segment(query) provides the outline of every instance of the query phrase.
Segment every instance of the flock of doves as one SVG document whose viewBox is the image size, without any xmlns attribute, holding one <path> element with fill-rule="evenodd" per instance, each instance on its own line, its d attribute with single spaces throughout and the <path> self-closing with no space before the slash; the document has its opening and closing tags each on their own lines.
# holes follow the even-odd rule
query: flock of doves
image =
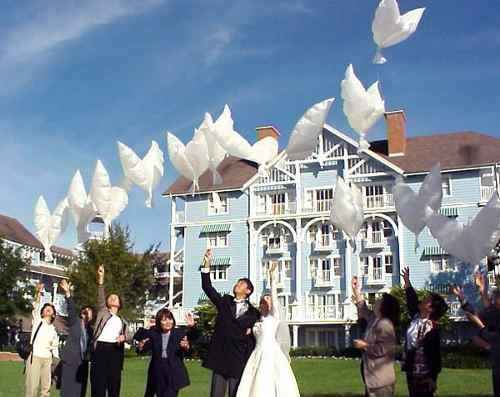
<svg viewBox="0 0 500 397">
<path fill-rule="evenodd" d="M 151 208 L 153 204 L 153 192 L 164 175 L 164 155 L 158 144 L 154 140 L 149 150 L 142 160 L 131 148 L 118 141 L 118 150 L 124 176 L 119 186 L 113 186 L 108 173 L 101 161 L 97 161 L 89 194 L 79 171 L 75 173 L 66 196 L 51 213 L 42 195 L 36 203 L 34 222 L 37 235 L 44 247 L 47 261 L 53 260 L 50 249 L 66 229 L 71 213 L 75 224 L 79 243 L 84 243 L 90 237 L 86 227 L 98 215 L 103 221 L 107 232 L 112 221 L 117 218 L 128 205 L 128 193 L 135 184 L 146 193 L 146 207 Z M 418 236 L 426 226 L 445 251 L 469 264 L 476 264 L 490 252 L 496 242 L 500 216 L 500 207 L 497 193 L 480 211 L 474 219 L 465 225 L 439 214 L 442 197 L 440 168 L 438 164 L 425 179 L 417 194 L 399 178 L 393 190 L 396 209 L 402 223 L 416 235 L 415 250 L 418 245 Z M 223 180 L 217 170 L 222 161 L 229 155 L 259 164 L 259 171 L 265 170 L 278 154 L 278 141 L 271 137 L 264 138 L 252 145 L 235 130 L 230 108 L 226 106 L 215 122 L 210 114 L 206 113 L 200 126 L 196 129 L 190 142 L 185 145 L 171 132 L 166 132 L 169 158 L 175 169 L 183 176 L 192 182 L 192 192 L 199 190 L 199 178 L 208 170 L 212 173 L 214 187 L 221 184 Z M 351 127 L 359 136 L 359 152 L 370 148 L 365 136 L 385 112 L 385 104 L 380 93 L 378 80 L 366 89 L 356 75 L 353 66 L 349 65 L 341 84 L 341 96 L 343 100 L 343 111 Z M 416 9 L 401 15 L 397 0 L 381 0 L 376 10 L 372 25 L 373 39 L 378 47 L 373 62 L 378 65 L 386 62 L 381 50 L 395 45 L 405 40 L 415 32 L 426 8 Z M 306 111 L 292 130 L 286 150 L 286 156 L 291 161 L 305 159 L 313 153 L 334 99 L 329 98 L 314 105 Z M 330 220 L 332 224 L 342 230 L 354 241 L 365 220 L 362 195 L 358 187 L 353 183 L 349 185 L 340 176 L 336 183 Z"/>
</svg>

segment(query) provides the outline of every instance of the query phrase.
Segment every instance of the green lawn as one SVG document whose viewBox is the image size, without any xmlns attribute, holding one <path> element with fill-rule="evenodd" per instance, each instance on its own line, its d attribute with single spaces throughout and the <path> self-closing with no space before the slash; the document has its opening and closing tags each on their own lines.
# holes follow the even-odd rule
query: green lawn
<svg viewBox="0 0 500 397">
<path fill-rule="evenodd" d="M 359 374 L 359 362 L 328 359 L 299 359 L 293 361 L 292 365 L 297 378 L 302 395 L 310 397 L 359 396 L 363 394 L 363 388 Z M 444 370 L 439 379 L 439 396 L 485 396 L 491 394 L 490 370 Z M 123 375 L 122 397 L 142 397 L 145 386 L 147 359 L 134 358 L 126 360 L 126 365 Z M 18 363 L 0 362 L 0 397 L 23 397 L 23 382 L 22 365 Z M 208 397 L 209 381 L 209 371 L 205 370 L 196 362 L 188 362 L 188 367 L 191 378 L 192 385 L 181 393 L 181 397 Z M 398 372 L 397 395 L 402 396 L 407 395 L 403 376 Z M 58 392 L 53 391 L 52 396 L 57 396 Z"/>
</svg>

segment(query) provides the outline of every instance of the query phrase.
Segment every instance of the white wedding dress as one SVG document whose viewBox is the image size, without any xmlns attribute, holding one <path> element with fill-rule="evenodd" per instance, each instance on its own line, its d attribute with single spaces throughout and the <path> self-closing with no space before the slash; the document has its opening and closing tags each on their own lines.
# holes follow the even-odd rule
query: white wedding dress
<svg viewBox="0 0 500 397">
<path fill-rule="evenodd" d="M 256 347 L 250 357 L 244 370 L 237 393 L 237 397 L 300 397 L 297 383 L 289 362 L 290 337 L 287 323 L 280 320 L 280 311 L 275 284 L 271 282 L 272 298 L 272 309 L 270 314 L 264 317 L 254 326 L 253 331 L 256 338 Z"/>
</svg>

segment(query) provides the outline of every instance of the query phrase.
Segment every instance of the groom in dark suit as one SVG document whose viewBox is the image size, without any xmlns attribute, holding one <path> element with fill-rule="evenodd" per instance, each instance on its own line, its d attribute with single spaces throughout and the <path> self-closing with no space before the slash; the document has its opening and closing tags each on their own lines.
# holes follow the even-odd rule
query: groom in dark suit
<svg viewBox="0 0 500 397">
<path fill-rule="evenodd" d="M 235 397 L 244 368 L 255 346 L 255 339 L 251 332 L 252 327 L 260 317 L 260 313 L 248 300 L 254 288 L 250 280 L 245 278 L 239 279 L 233 288 L 234 296 L 228 294 L 221 296 L 212 285 L 210 277 L 211 251 L 206 251 L 201 269 L 202 289 L 217 309 L 217 316 L 215 322 L 215 330 L 210 342 L 207 359 L 203 363 L 203 367 L 213 370 L 211 390 L 211 397 L 224 397 L 228 388 L 229 397 Z"/>
</svg>

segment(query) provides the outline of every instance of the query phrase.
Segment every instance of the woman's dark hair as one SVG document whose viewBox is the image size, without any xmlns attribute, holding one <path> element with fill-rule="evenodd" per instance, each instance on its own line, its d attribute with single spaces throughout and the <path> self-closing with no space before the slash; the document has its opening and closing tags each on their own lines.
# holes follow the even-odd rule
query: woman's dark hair
<svg viewBox="0 0 500 397">
<path fill-rule="evenodd" d="M 435 293 L 431 293 L 430 295 L 431 303 L 431 307 L 432 311 L 430 315 L 430 319 L 434 321 L 439 321 L 444 315 L 447 311 L 448 310 L 448 306 L 444 299 L 441 295 Z"/>
<path fill-rule="evenodd" d="M 46 307 L 51 307 L 53 310 L 53 314 L 51 317 L 50 323 L 52 324 L 55 320 L 56 316 L 56 310 L 54 305 L 50 303 L 45 303 L 42 307 L 40 311 L 40 316 L 43 316 L 43 311 L 44 311 Z"/>
<path fill-rule="evenodd" d="M 399 302 L 395 297 L 388 293 L 383 293 L 380 308 L 380 313 L 382 317 L 387 319 L 391 321 L 395 329 L 399 326 L 400 318 L 400 306 Z"/>
<path fill-rule="evenodd" d="M 163 308 L 165 309 L 160 309 L 157 313 L 155 317 L 155 325 L 158 330 L 161 330 L 161 321 L 166 318 L 169 319 L 173 320 L 173 327 L 177 326 L 176 325 L 176 321 L 175 318 L 170 310 Z"/>
<path fill-rule="evenodd" d="M 93 308 L 90 306 L 85 306 L 80 309 L 79 317 L 82 318 L 82 317 L 86 311 L 91 310 L 93 312 L 94 312 Z M 120 303 L 121 305 L 121 300 Z"/>
<path fill-rule="evenodd" d="M 269 314 L 270 310 L 269 304 L 268 303 L 265 298 L 267 296 L 271 296 L 268 294 L 266 294 L 262 296 L 259 303 L 259 310 L 262 315 L 262 316 L 266 316 Z"/>
</svg>

